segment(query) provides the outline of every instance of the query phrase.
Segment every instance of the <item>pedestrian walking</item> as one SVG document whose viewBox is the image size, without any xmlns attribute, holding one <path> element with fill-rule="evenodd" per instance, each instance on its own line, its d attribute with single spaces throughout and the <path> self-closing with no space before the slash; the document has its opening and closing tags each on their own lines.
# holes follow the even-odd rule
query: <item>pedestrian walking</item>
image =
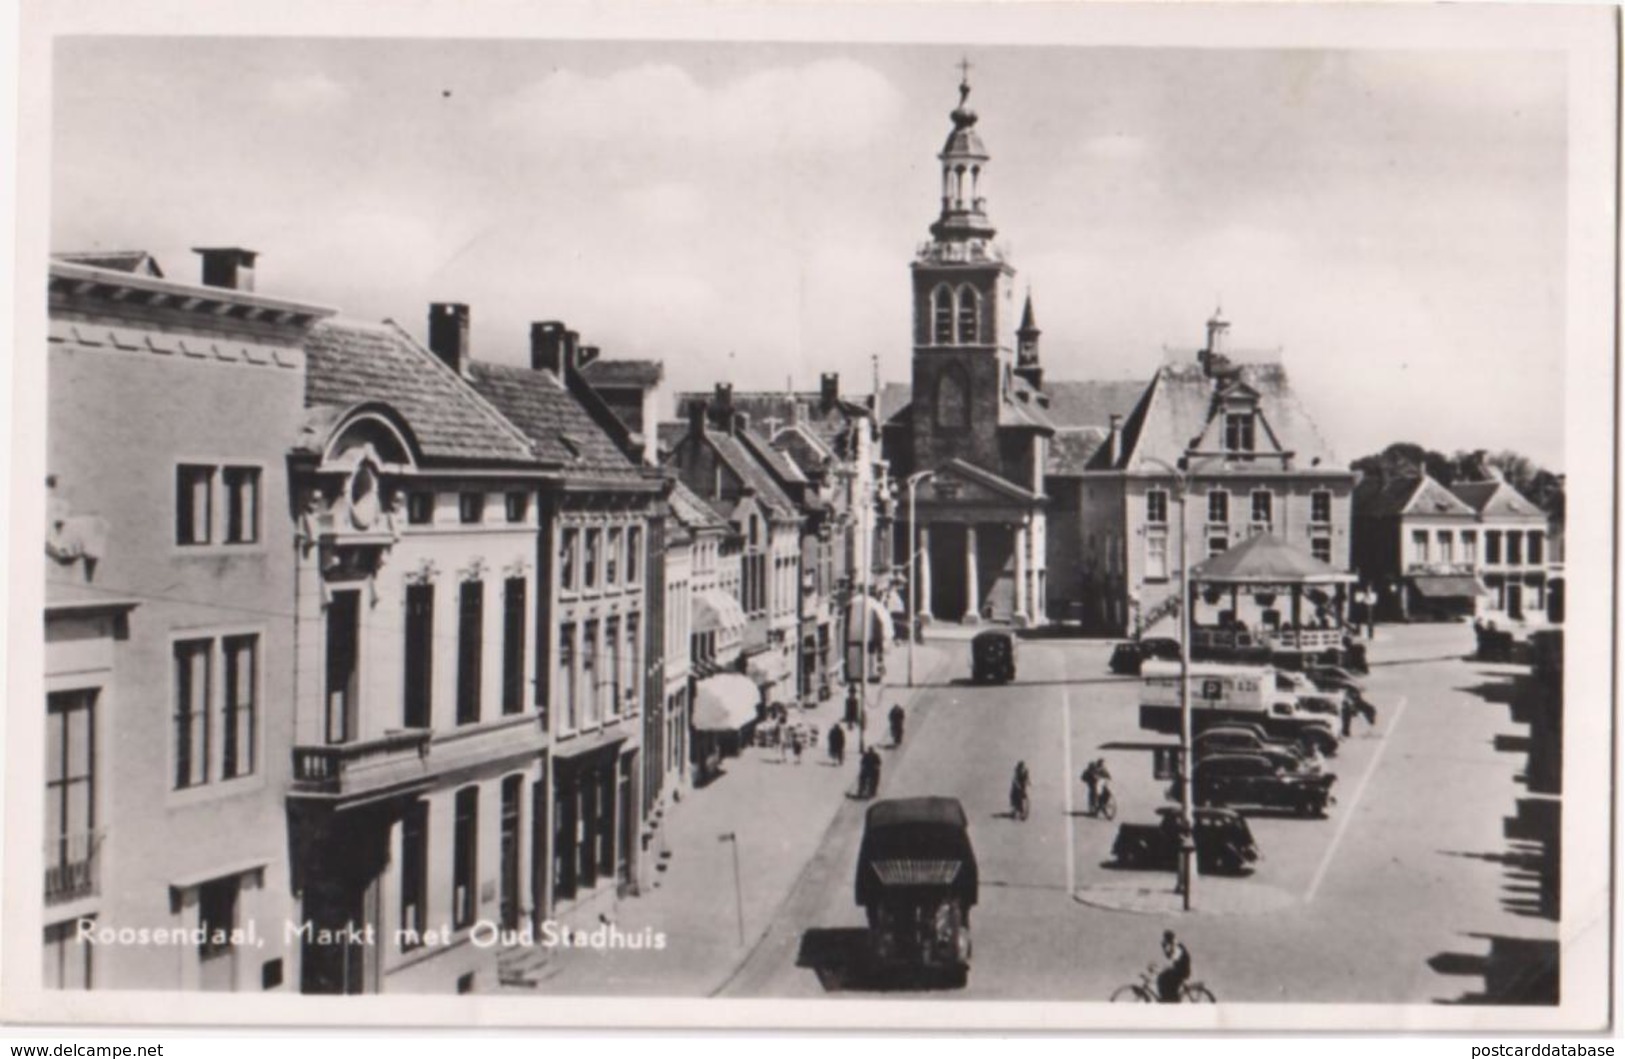
<svg viewBox="0 0 1625 1059">
<path fill-rule="evenodd" d="M 873 798 L 878 792 L 881 769 L 881 759 L 877 750 L 871 745 L 861 757 L 860 769 L 859 794 L 860 798 Z"/>
<path fill-rule="evenodd" d="M 1340 708 L 1341 722 L 1341 734 L 1343 738 L 1347 738 L 1351 735 L 1353 719 L 1357 711 L 1349 696 L 1345 695 Z"/>
<path fill-rule="evenodd" d="M 791 751 L 795 764 L 799 765 L 802 763 L 803 747 L 803 733 L 799 726 L 792 728 L 790 737 L 791 747 Z"/>
<path fill-rule="evenodd" d="M 845 734 L 840 724 L 831 725 L 828 737 L 828 749 L 830 756 L 837 766 L 844 764 Z"/>
<path fill-rule="evenodd" d="M 775 722 L 774 729 L 774 738 L 779 750 L 781 763 L 786 763 L 788 752 L 788 740 L 785 722 L 780 719 Z"/>
</svg>

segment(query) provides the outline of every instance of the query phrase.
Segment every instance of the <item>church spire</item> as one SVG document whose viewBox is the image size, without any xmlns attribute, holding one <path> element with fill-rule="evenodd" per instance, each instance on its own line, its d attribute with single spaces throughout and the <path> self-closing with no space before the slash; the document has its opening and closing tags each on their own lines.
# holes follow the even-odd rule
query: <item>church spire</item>
<svg viewBox="0 0 1625 1059">
<path fill-rule="evenodd" d="M 1039 354 L 1039 341 L 1041 333 L 1035 321 L 1031 290 L 1028 289 L 1020 325 L 1017 330 L 1017 344 L 1015 373 L 1037 389 L 1042 387 L 1043 372 Z"/>
<path fill-rule="evenodd" d="M 968 76 L 971 63 L 963 58 L 960 64 L 959 104 L 950 114 L 953 127 L 938 157 L 942 167 L 941 215 L 930 231 L 938 241 L 959 241 L 973 238 L 990 239 L 995 233 L 986 215 L 986 201 L 981 192 L 980 180 L 990 157 L 976 129 L 978 114 L 967 105 L 971 87 Z"/>
</svg>

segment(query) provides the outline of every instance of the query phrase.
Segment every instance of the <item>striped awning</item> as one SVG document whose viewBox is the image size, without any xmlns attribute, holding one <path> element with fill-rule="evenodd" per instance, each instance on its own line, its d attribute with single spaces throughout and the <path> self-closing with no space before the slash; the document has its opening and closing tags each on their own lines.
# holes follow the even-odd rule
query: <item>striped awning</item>
<svg viewBox="0 0 1625 1059">
<path fill-rule="evenodd" d="M 739 603 L 732 595 L 716 589 L 700 592 L 695 598 L 694 632 L 702 633 L 723 630 L 742 630 L 746 622 L 744 613 Z"/>
</svg>

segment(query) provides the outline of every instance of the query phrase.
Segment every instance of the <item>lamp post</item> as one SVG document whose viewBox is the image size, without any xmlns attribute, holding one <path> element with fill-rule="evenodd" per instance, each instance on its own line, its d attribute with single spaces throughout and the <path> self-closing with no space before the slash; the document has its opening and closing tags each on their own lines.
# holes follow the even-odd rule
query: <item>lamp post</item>
<svg viewBox="0 0 1625 1059">
<path fill-rule="evenodd" d="M 935 471 L 923 470 L 910 475 L 906 481 L 909 511 L 908 610 L 907 686 L 914 687 L 914 650 L 918 617 L 920 610 L 916 596 L 917 589 L 916 568 L 919 550 L 917 536 L 916 505 L 916 488 L 922 481 L 934 477 Z"/>
<path fill-rule="evenodd" d="M 1179 469 L 1158 458 L 1148 457 L 1147 462 L 1160 466 L 1174 479 L 1179 516 L 1178 552 L 1181 572 L 1180 641 L 1181 688 L 1180 693 L 1180 756 L 1181 844 L 1179 870 L 1179 886 L 1184 911 L 1189 911 L 1194 907 L 1195 853 L 1193 729 L 1190 678 L 1192 624 L 1191 618 L 1190 565 L 1188 553 L 1188 497 L 1190 485 L 1190 469 L 1187 457 L 1181 457 Z"/>
</svg>

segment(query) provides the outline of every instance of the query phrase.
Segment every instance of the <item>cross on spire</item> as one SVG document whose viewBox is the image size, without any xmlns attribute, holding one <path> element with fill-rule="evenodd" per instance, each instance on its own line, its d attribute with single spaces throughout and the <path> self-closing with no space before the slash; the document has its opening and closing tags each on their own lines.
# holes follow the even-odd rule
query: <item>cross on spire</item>
<svg viewBox="0 0 1625 1059">
<path fill-rule="evenodd" d="M 970 89 L 968 78 L 969 72 L 972 66 L 967 57 L 962 55 L 961 59 L 957 65 L 961 72 L 961 83 L 960 85 L 961 105 L 967 100 Z"/>
</svg>

